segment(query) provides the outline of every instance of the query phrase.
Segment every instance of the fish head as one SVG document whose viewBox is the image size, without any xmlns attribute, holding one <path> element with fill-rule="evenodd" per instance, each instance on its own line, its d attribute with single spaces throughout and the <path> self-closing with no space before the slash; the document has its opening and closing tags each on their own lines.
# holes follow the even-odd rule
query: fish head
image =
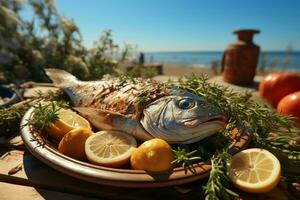
<svg viewBox="0 0 300 200">
<path fill-rule="evenodd" d="M 145 130 L 154 137 L 163 139 L 170 143 L 182 143 L 186 144 L 195 142 L 207 137 L 217 132 L 226 126 L 226 117 L 219 109 L 211 104 L 203 98 L 192 93 L 179 89 L 177 89 L 167 96 L 158 99 L 145 107 L 140 122 Z"/>
</svg>

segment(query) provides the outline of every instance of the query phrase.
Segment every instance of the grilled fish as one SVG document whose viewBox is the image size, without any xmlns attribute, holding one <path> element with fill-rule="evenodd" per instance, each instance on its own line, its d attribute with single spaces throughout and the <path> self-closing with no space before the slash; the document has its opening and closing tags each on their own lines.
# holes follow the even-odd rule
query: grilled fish
<svg viewBox="0 0 300 200">
<path fill-rule="evenodd" d="M 160 138 L 165 140 L 169 143 L 174 143 L 189 144 L 203 139 L 217 132 L 225 126 L 226 118 L 224 114 L 218 109 L 201 97 L 173 85 L 165 83 L 161 83 L 150 79 L 113 79 L 94 81 L 81 81 L 71 74 L 63 70 L 48 68 L 46 73 L 57 87 L 63 88 L 70 98 L 75 110 L 81 115 L 87 119 L 99 130 L 119 130 L 127 133 L 142 141 L 148 140 L 154 138 Z"/>
</svg>

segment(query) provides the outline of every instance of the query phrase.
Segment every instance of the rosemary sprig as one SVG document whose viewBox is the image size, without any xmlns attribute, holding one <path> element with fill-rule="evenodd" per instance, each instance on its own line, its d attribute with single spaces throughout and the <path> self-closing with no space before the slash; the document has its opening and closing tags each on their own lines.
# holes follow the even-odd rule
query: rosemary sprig
<svg viewBox="0 0 300 200">
<path fill-rule="evenodd" d="M 38 103 L 38 104 L 33 106 L 34 110 L 34 114 L 32 118 L 25 124 L 28 125 L 29 125 L 40 131 L 44 131 L 45 130 L 53 123 L 59 119 L 58 112 L 61 108 L 61 107 L 57 105 L 60 103 L 55 102 L 51 102 L 47 104 Z"/>
<path fill-rule="evenodd" d="M 39 93 L 38 93 L 37 97 L 34 98 L 30 100 L 27 100 L 15 106 L 11 106 L 10 108 L 0 109 L 0 125 L 1 135 L 5 135 L 9 136 L 9 135 L 17 133 L 19 129 L 19 125 L 22 118 L 25 113 L 31 106 L 35 106 L 41 101 L 49 101 L 66 102 L 66 98 L 62 90 L 59 90 L 55 92 L 51 91 L 45 94 Z"/>
<path fill-rule="evenodd" d="M 278 159 L 282 162 L 280 163 L 284 166 L 283 170 L 283 173 L 289 173 L 290 169 L 291 168 L 298 169 L 300 166 L 300 150 L 298 145 L 297 147 L 297 143 L 296 139 L 300 137 L 298 132 L 277 132 L 276 131 L 275 136 L 269 137 L 262 137 L 257 134 L 259 133 L 254 133 L 252 134 L 256 136 L 253 139 L 253 146 L 260 147 L 268 150 L 275 154 Z M 297 135 L 296 138 L 292 136 Z M 300 175 L 299 171 L 298 173 L 297 171 L 298 175 Z M 295 172 L 295 170 L 292 171 Z"/>
<path fill-rule="evenodd" d="M 211 83 L 209 83 L 207 77 L 203 76 L 198 77 L 193 75 L 185 80 L 182 79 L 178 81 L 179 86 L 205 98 L 211 103 L 222 110 L 228 117 L 228 123 L 226 127 L 221 133 L 225 136 L 229 136 L 234 128 L 241 124 L 252 133 L 253 146 L 263 148 L 268 150 L 275 154 L 280 160 L 282 165 L 283 174 L 288 174 L 290 170 L 295 176 L 295 169 L 299 169 L 300 165 L 300 151 L 299 149 L 300 131 L 295 128 L 294 123 L 291 117 L 284 116 L 280 115 L 267 105 L 259 103 L 251 99 L 252 94 L 248 92 L 242 93 L 237 93 L 226 87 Z M 226 170 L 225 165 L 229 158 L 228 153 L 224 153 L 216 154 L 211 158 L 212 168 L 208 182 L 204 188 L 206 196 L 206 199 L 229 199 L 231 195 L 232 197 L 237 195 L 228 189 L 228 179 L 226 175 Z M 274 136 L 270 138 L 270 132 L 275 132 Z"/>
<path fill-rule="evenodd" d="M 146 94 L 145 96 L 141 96 L 137 101 L 137 102 L 139 106 L 143 106 L 150 97 L 150 94 Z"/>
<path fill-rule="evenodd" d="M 300 137 L 300 131 L 294 129 L 295 125 L 291 117 L 280 115 L 267 105 L 251 100 L 252 94 L 248 92 L 242 93 L 238 93 L 231 90 L 227 87 L 208 82 L 208 78 L 205 76 L 196 76 L 194 75 L 184 80 L 182 79 L 178 81 L 179 86 L 205 98 L 211 103 L 221 109 L 228 117 L 228 126 L 221 132 L 225 135 L 230 134 L 233 128 L 234 128 L 239 124 L 243 124 L 252 134 L 252 138 L 254 142 L 254 146 L 258 146 L 262 148 L 271 149 L 276 156 L 281 158 L 286 157 L 282 160 L 289 160 L 295 163 L 300 167 L 300 162 L 295 162 L 295 160 L 299 159 L 299 149 L 295 149 L 291 143 L 294 138 Z M 272 138 L 268 137 L 270 132 L 284 132 L 284 134 L 278 134 Z M 281 152 L 285 152 L 283 156 Z"/>
<path fill-rule="evenodd" d="M 67 102 L 68 96 L 66 95 L 62 89 L 59 89 L 55 91 L 50 90 L 46 93 L 42 93 L 41 91 L 37 91 L 36 97 L 32 100 L 34 100 L 43 101 L 41 100 L 48 101 L 55 101 L 63 103 L 62 102 L 68 103 Z"/>
<path fill-rule="evenodd" d="M 216 153 L 217 149 L 220 149 L 225 147 L 223 146 L 228 146 L 230 139 L 229 134 L 228 136 L 224 135 L 224 130 L 223 132 L 217 133 L 209 137 L 195 143 L 187 145 L 179 145 L 173 146 L 173 151 L 175 156 L 175 160 L 172 162 L 187 169 L 190 169 L 190 166 L 195 163 L 202 161 L 206 161 L 209 159 Z"/>
<path fill-rule="evenodd" d="M 283 127 L 290 128 L 294 126 L 293 122 L 290 117 L 282 116 L 273 111 L 269 106 L 256 102 L 251 99 L 252 95 L 250 92 L 238 93 L 231 90 L 227 87 L 221 86 L 214 83 L 209 83 L 207 76 L 197 76 L 193 75 L 186 80 L 180 79 L 178 83 L 180 87 L 182 87 L 200 96 L 202 96 L 206 99 L 211 103 L 221 109 L 229 118 L 229 122 L 240 123 L 246 123 L 245 125 L 251 126 L 253 128 L 259 128 L 262 130 L 259 132 L 269 132 L 273 130 L 278 130 L 279 127 Z"/>
<path fill-rule="evenodd" d="M 144 87 L 140 92 L 139 92 L 137 100 L 136 98 L 136 102 L 139 106 L 143 106 L 146 102 L 154 98 L 154 99 L 159 97 L 160 96 L 165 96 L 163 95 L 167 92 L 168 86 L 165 84 L 157 82 L 156 81 L 154 85 L 152 81 L 152 83 L 149 83 L 149 85 Z"/>
<path fill-rule="evenodd" d="M 175 156 L 175 160 L 172 161 L 172 164 L 176 164 L 180 165 L 185 168 L 191 166 L 195 161 L 199 161 L 203 159 L 199 156 L 196 156 L 193 154 L 197 153 L 197 150 L 190 151 L 188 147 L 187 146 L 183 146 L 183 147 L 178 146 L 176 150 L 174 149 L 173 148 L 173 152 Z"/>
<path fill-rule="evenodd" d="M 118 79 L 117 79 L 119 83 L 119 84 L 117 85 L 122 86 L 126 84 L 135 84 L 135 78 L 131 76 L 127 75 L 119 75 Z"/>
<path fill-rule="evenodd" d="M 8 108 L 0 109 L 0 124 L 1 136 L 3 135 L 7 136 L 11 134 L 14 134 L 18 132 L 20 122 L 23 116 L 30 106 L 29 107 L 28 103 L 26 103 L 20 107 L 12 107 Z"/>
<path fill-rule="evenodd" d="M 228 176 L 226 174 L 226 163 L 230 160 L 231 156 L 230 154 L 225 151 L 220 152 L 222 153 L 218 153 L 214 155 L 211 159 L 211 163 L 212 167 L 209 178 L 207 183 L 203 188 L 206 196 L 205 199 L 208 200 L 228 200 L 232 198 L 230 197 L 236 197 L 240 196 L 228 188 L 230 187 Z"/>
</svg>

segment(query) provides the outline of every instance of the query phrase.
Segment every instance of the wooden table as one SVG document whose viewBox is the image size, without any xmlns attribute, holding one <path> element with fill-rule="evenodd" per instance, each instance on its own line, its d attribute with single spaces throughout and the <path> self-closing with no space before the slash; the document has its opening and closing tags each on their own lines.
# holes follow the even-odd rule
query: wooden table
<svg viewBox="0 0 300 200">
<path fill-rule="evenodd" d="M 11 138 L 0 138 L 0 200 L 33 200 L 50 199 L 79 200 L 86 199 L 90 200 L 103 199 L 145 199 L 154 200 L 161 199 L 203 199 L 203 195 L 202 186 L 206 180 L 199 181 L 188 184 L 182 186 L 146 189 L 120 188 L 95 184 L 87 182 L 68 176 L 57 171 L 40 162 L 25 149 L 21 139 L 18 134 Z M 279 186 L 273 191 L 263 195 L 251 195 L 236 191 L 243 196 L 243 199 L 287 199 L 283 188 Z M 210 81 L 225 84 L 220 77 L 216 77 Z M 248 89 L 245 87 L 238 87 L 234 86 L 234 89 L 241 90 Z"/>
<path fill-rule="evenodd" d="M 120 188 L 95 184 L 79 180 L 61 173 L 53 169 L 42 163 L 33 156 L 27 150 L 18 150 L 6 148 L 1 148 L 0 169 L 0 199 L 20 199 L 24 200 L 39 199 L 98 199 L 99 197 L 107 199 L 164 199 L 168 198 L 179 199 L 177 198 L 183 199 L 200 198 L 201 193 L 192 188 L 200 187 L 201 183 L 195 184 L 195 183 L 186 185 L 183 187 L 172 187 L 148 189 Z"/>
</svg>

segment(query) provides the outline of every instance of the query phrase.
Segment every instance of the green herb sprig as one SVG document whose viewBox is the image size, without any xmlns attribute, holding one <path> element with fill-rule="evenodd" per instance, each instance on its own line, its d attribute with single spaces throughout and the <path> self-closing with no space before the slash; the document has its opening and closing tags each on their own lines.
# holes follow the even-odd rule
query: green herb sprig
<svg viewBox="0 0 300 200">
<path fill-rule="evenodd" d="M 21 120 L 23 116 L 30 106 L 29 107 L 28 103 L 26 103 L 20 107 L 12 107 L 8 108 L 0 109 L 0 128 L 1 132 L 0 136 L 5 135 L 3 136 L 7 136 L 18 133 L 19 129 L 19 125 Z"/>
<path fill-rule="evenodd" d="M 196 156 L 195 153 L 197 153 L 197 150 L 190 151 L 188 147 L 184 146 L 182 147 L 178 146 L 176 150 L 174 148 L 173 151 L 174 154 L 176 159 L 173 162 L 172 160 L 172 164 L 175 164 L 180 165 L 185 168 L 187 168 L 193 164 L 194 162 L 202 160 L 202 159 L 200 156 Z"/>
<path fill-rule="evenodd" d="M 33 127 L 37 130 L 42 131 L 46 130 L 50 125 L 59 119 L 59 117 L 58 115 L 61 108 L 61 107 L 57 105 L 60 103 L 54 102 L 44 104 L 40 103 L 36 104 L 38 105 L 33 106 L 34 110 L 34 114 L 32 118 L 30 119 L 26 125 L 29 125 Z"/>
<path fill-rule="evenodd" d="M 230 200 L 232 196 L 233 197 L 237 197 L 240 196 L 230 189 L 230 187 L 229 180 L 226 174 L 226 165 L 229 161 L 231 159 L 231 155 L 225 151 L 215 154 L 211 159 L 211 163 L 212 167 L 209 178 L 207 183 L 203 188 L 206 196 L 205 199 L 208 200 Z"/>
<path fill-rule="evenodd" d="M 280 159 L 282 166 L 283 175 L 289 175 L 290 171 L 295 177 L 295 173 L 300 174 L 293 169 L 300 169 L 300 151 L 299 146 L 300 131 L 295 126 L 293 118 L 287 116 L 283 116 L 279 114 L 270 107 L 262 103 L 252 100 L 252 95 L 250 92 L 238 93 L 226 87 L 215 84 L 208 81 L 207 77 L 203 76 L 197 76 L 193 75 L 193 76 L 177 81 L 179 86 L 207 99 L 211 103 L 222 110 L 224 114 L 228 116 L 228 123 L 225 129 L 220 133 L 227 138 L 237 126 L 242 125 L 252 134 L 252 146 L 266 149 L 270 151 Z M 236 194 L 229 190 L 228 189 L 228 179 L 226 175 L 226 163 L 229 157 L 226 153 L 216 153 L 211 159 L 211 161 L 213 168 L 210 173 L 210 177 L 207 184 L 204 188 L 206 196 L 206 199 L 228 199 Z M 275 133 L 271 138 L 270 135 L 271 132 Z"/>
<path fill-rule="evenodd" d="M 13 134 L 16 134 L 19 130 L 20 121 L 25 113 L 30 107 L 35 106 L 35 107 L 39 105 L 39 102 L 43 101 L 47 101 L 51 102 L 54 101 L 59 102 L 63 102 L 65 103 L 60 103 L 62 107 L 62 105 L 66 105 L 66 99 L 65 95 L 62 90 L 59 90 L 55 92 L 51 91 L 45 94 L 46 93 L 38 93 L 36 97 L 32 99 L 28 100 L 25 101 L 20 104 L 12 106 L 8 108 L 0 109 L 0 125 L 1 135 L 9 136 Z"/>
<path fill-rule="evenodd" d="M 285 160 L 291 160 L 295 163 L 294 161 L 299 160 L 299 149 L 295 149 L 291 143 L 294 138 L 300 137 L 300 131 L 294 128 L 295 126 L 293 118 L 287 116 L 283 116 L 279 114 L 266 104 L 260 103 L 251 99 L 252 94 L 248 92 L 242 93 L 238 93 L 231 90 L 227 87 L 222 86 L 209 82 L 207 76 L 194 76 L 179 80 L 178 85 L 198 95 L 202 96 L 214 105 L 222 110 L 228 117 L 228 125 L 221 133 L 228 136 L 234 128 L 241 124 L 247 128 L 252 134 L 252 139 L 254 142 L 254 146 L 258 146 L 262 148 L 272 149 L 276 156 L 283 157 L 277 153 L 284 152 Z M 281 133 L 272 138 L 268 137 L 270 132 Z M 300 162 L 296 162 L 298 167 L 300 167 Z"/>
</svg>

